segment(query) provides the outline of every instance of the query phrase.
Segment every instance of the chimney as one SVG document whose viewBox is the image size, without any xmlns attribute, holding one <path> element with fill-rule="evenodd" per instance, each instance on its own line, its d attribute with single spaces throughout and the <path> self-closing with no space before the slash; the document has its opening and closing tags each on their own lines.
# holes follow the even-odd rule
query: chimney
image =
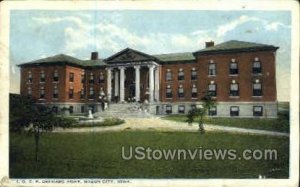
<svg viewBox="0 0 300 187">
<path fill-rule="evenodd" d="M 205 42 L 205 44 L 206 48 L 214 46 L 214 41 L 208 41 L 210 42 Z"/>
<path fill-rule="evenodd" d="M 91 55 L 91 60 L 97 60 L 98 58 L 98 52 L 92 52 Z"/>
</svg>

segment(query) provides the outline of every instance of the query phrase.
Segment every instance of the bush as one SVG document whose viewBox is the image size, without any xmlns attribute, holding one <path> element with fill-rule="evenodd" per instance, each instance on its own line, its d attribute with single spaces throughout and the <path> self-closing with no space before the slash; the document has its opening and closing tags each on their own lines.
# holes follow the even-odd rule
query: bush
<svg viewBox="0 0 300 187">
<path fill-rule="evenodd" d="M 125 121 L 121 119 L 117 118 L 106 118 L 105 120 L 101 122 L 89 123 L 85 123 L 73 125 L 70 127 L 75 127 L 73 128 L 80 127 L 95 127 L 99 126 L 97 127 L 111 126 L 120 125 L 124 123 Z"/>
<path fill-rule="evenodd" d="M 78 124 L 77 120 L 73 119 L 74 118 L 60 117 L 56 117 L 55 120 L 56 126 L 64 128 L 68 128 L 74 125 L 77 125 Z"/>
</svg>

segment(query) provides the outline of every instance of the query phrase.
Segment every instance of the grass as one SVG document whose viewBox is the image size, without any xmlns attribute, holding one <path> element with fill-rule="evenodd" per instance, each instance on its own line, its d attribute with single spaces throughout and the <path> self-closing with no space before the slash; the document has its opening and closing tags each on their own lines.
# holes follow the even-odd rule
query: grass
<svg viewBox="0 0 300 187">
<path fill-rule="evenodd" d="M 276 119 L 255 118 L 206 118 L 205 124 L 209 124 L 226 126 L 235 127 L 246 128 L 253 129 L 266 130 L 282 132 L 289 132 L 289 125 L 288 114 L 281 112 L 278 118 Z M 188 121 L 186 115 L 167 115 L 169 116 L 162 117 L 162 119 L 176 121 L 184 122 Z M 198 120 L 196 117 L 195 122 Z"/>
<path fill-rule="evenodd" d="M 258 175 L 264 175 L 268 178 L 288 178 L 289 158 L 289 139 L 285 137 L 276 137 L 233 134 L 217 132 L 208 132 L 204 134 L 200 134 L 196 132 L 164 132 L 142 131 L 119 131 L 121 132 L 99 133 L 78 133 L 74 134 L 68 133 L 44 133 L 41 138 L 39 156 L 40 160 L 36 163 L 34 160 L 34 137 L 23 134 L 10 134 L 10 177 L 15 178 L 119 178 L 258 178 Z M 130 160 L 123 160 L 121 156 L 121 148 L 123 145 L 128 153 L 129 146 L 135 147 L 137 146 L 150 147 L 153 149 L 189 149 L 193 150 L 202 147 L 202 150 L 209 149 L 236 149 L 240 156 L 243 149 L 276 149 L 278 152 L 277 160 L 204 160 L 193 160 L 189 159 L 185 160 L 138 160 L 134 159 Z"/>
<path fill-rule="evenodd" d="M 105 121 L 92 123 L 88 123 L 76 124 L 69 127 L 73 128 L 90 127 L 94 127 L 98 126 L 96 127 L 112 126 L 120 125 L 124 123 L 125 123 L 125 121 L 121 119 L 117 118 L 108 118 L 104 119 L 104 120 Z"/>
</svg>

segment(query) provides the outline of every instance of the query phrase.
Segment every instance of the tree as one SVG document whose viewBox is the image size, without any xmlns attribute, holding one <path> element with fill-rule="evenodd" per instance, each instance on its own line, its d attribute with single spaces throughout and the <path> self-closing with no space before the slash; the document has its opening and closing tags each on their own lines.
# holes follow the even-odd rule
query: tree
<svg viewBox="0 0 300 187">
<path fill-rule="evenodd" d="M 204 132 L 205 131 L 204 126 L 204 118 L 210 108 L 214 107 L 216 104 L 215 100 L 213 98 L 209 92 L 205 92 L 205 95 L 201 98 L 202 104 L 198 106 L 197 106 L 190 111 L 189 112 L 187 116 L 188 120 L 187 120 L 190 125 L 194 120 L 195 117 L 199 117 L 198 126 L 199 124 L 199 130 L 200 132 Z"/>
<path fill-rule="evenodd" d="M 69 127 L 72 123 L 76 123 L 76 121 L 72 119 L 68 119 L 60 117 L 54 115 L 51 109 L 45 106 L 40 104 L 36 104 L 34 99 L 28 97 L 15 94 L 10 94 L 10 132 L 18 132 L 20 133 L 24 131 L 24 129 L 29 128 L 28 132 L 34 135 L 35 141 L 35 160 L 38 161 L 38 156 L 40 137 L 42 132 L 51 131 L 54 127 L 58 126 L 63 127 Z"/>
</svg>

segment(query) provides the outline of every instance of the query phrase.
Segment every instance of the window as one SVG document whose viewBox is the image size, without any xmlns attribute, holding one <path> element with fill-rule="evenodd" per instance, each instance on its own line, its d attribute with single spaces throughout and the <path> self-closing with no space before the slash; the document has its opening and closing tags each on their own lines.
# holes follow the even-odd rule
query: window
<svg viewBox="0 0 300 187">
<path fill-rule="evenodd" d="M 40 87 L 40 99 L 44 99 L 45 97 L 45 88 L 44 87 Z"/>
<path fill-rule="evenodd" d="M 216 116 L 217 114 L 217 110 L 216 106 L 209 108 L 208 113 L 208 115 L 212 116 Z"/>
<path fill-rule="evenodd" d="M 259 80 L 257 78 L 253 84 L 253 96 L 262 96 L 262 86 Z"/>
<path fill-rule="evenodd" d="M 234 79 L 230 85 L 230 96 L 239 96 L 239 85 L 236 83 L 235 83 Z"/>
<path fill-rule="evenodd" d="M 168 85 L 166 89 L 166 98 L 172 98 L 172 89 L 170 85 Z"/>
<path fill-rule="evenodd" d="M 83 87 L 81 90 L 80 98 L 83 99 L 84 99 L 85 93 L 85 91 Z"/>
<path fill-rule="evenodd" d="M 180 68 L 178 74 L 178 80 L 184 80 L 184 72 L 182 68 Z"/>
<path fill-rule="evenodd" d="M 92 87 L 90 87 L 89 98 L 90 99 L 94 99 L 94 88 Z"/>
<path fill-rule="evenodd" d="M 192 89 L 192 98 L 197 98 L 197 88 L 195 84 L 193 84 Z"/>
<path fill-rule="evenodd" d="M 74 73 L 69 73 L 69 82 L 74 82 Z"/>
<path fill-rule="evenodd" d="M 33 88 L 29 87 L 28 86 L 27 91 L 28 96 L 31 96 L 32 94 L 32 89 Z"/>
<path fill-rule="evenodd" d="M 230 75 L 233 75 L 238 74 L 238 65 L 235 61 L 235 59 L 232 59 L 232 63 L 231 61 L 230 66 L 229 72 L 230 70 L 229 74 L 230 72 Z"/>
<path fill-rule="evenodd" d="M 185 106 L 183 105 L 179 105 L 178 108 L 178 113 L 183 114 L 185 113 Z"/>
<path fill-rule="evenodd" d="M 191 80 L 197 80 L 197 72 L 195 68 L 192 68 L 191 75 Z"/>
<path fill-rule="evenodd" d="M 74 93 L 74 89 L 75 88 L 71 87 L 69 89 L 69 99 L 73 99 Z"/>
<path fill-rule="evenodd" d="M 263 107 L 261 106 L 253 106 L 253 116 L 262 116 L 263 114 Z"/>
<path fill-rule="evenodd" d="M 69 106 L 70 115 L 71 113 L 72 115 L 74 111 L 74 107 L 73 106 Z"/>
<path fill-rule="evenodd" d="M 94 83 L 94 74 L 91 72 L 90 74 L 89 83 L 92 84 Z"/>
<path fill-rule="evenodd" d="M 170 69 L 167 69 L 166 76 L 166 81 L 171 81 L 172 79 L 172 73 Z"/>
<path fill-rule="evenodd" d="M 184 96 L 184 89 L 182 85 L 179 85 L 178 90 L 178 96 L 179 98 L 183 98 Z"/>
<path fill-rule="evenodd" d="M 210 63 L 209 66 L 209 70 L 208 75 L 216 75 L 216 64 L 214 63 Z"/>
<path fill-rule="evenodd" d="M 84 84 L 85 82 L 85 74 L 83 72 L 81 75 L 81 83 Z"/>
<path fill-rule="evenodd" d="M 191 105 L 191 110 L 196 110 L 196 105 L 194 104 Z"/>
<path fill-rule="evenodd" d="M 257 56 L 254 60 L 252 70 L 253 74 L 258 74 L 262 73 L 261 63 L 258 57 Z"/>
<path fill-rule="evenodd" d="M 57 85 L 54 85 L 53 94 L 53 98 L 58 98 L 58 89 Z"/>
<path fill-rule="evenodd" d="M 104 83 L 104 76 L 103 72 L 100 72 L 99 79 L 99 83 Z"/>
<path fill-rule="evenodd" d="M 166 105 L 166 112 L 167 114 L 171 114 L 172 112 L 172 105 Z"/>
<path fill-rule="evenodd" d="M 58 107 L 57 106 L 53 106 L 52 109 L 52 113 L 57 114 L 58 112 Z"/>
<path fill-rule="evenodd" d="M 215 83 L 213 82 L 215 81 L 211 81 L 211 82 L 208 86 L 208 92 L 210 96 L 215 97 L 217 96 L 217 87 Z"/>
<path fill-rule="evenodd" d="M 28 73 L 28 81 L 27 79 L 28 83 L 32 83 L 33 81 L 32 76 L 32 72 L 30 70 Z"/>
<path fill-rule="evenodd" d="M 230 109 L 230 116 L 239 116 L 239 107 L 237 106 L 231 106 Z"/>
<path fill-rule="evenodd" d="M 59 77 L 58 70 L 55 70 L 53 76 L 53 80 L 54 82 L 58 82 L 59 81 Z"/>
<path fill-rule="evenodd" d="M 83 106 L 81 106 L 81 113 L 85 113 L 85 107 Z"/>
<path fill-rule="evenodd" d="M 45 82 L 45 72 L 42 70 L 40 73 L 40 82 Z"/>
</svg>

